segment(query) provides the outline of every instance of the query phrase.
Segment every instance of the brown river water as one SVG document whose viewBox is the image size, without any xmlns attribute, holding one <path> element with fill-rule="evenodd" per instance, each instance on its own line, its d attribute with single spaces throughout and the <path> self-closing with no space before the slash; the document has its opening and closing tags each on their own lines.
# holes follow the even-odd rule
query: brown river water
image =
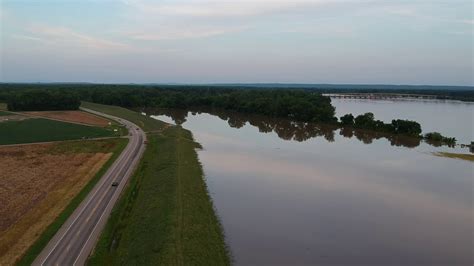
<svg viewBox="0 0 474 266">
<path fill-rule="evenodd" d="M 194 113 L 185 111 L 147 110 L 148 114 L 168 122 L 175 122 L 192 131 L 195 138 L 204 148 L 198 152 L 204 170 L 209 191 L 223 226 L 227 242 L 236 265 L 473 265 L 473 198 L 474 162 L 434 156 L 434 152 L 470 153 L 466 148 L 436 147 L 417 140 L 378 135 L 368 132 L 356 132 L 257 116 L 225 112 L 208 112 Z M 379 119 L 389 122 L 392 118 L 413 119 L 421 123 L 425 132 L 435 130 L 458 139 L 460 143 L 469 143 L 473 138 L 473 104 L 430 101 L 395 101 L 345 100 L 333 100 L 338 116 L 350 112 L 356 114 L 371 111 Z"/>
</svg>

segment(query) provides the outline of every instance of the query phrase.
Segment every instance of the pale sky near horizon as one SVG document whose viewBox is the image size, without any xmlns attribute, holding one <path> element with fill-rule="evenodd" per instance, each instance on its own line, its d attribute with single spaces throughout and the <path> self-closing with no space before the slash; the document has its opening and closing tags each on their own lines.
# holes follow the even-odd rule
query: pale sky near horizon
<svg viewBox="0 0 474 266">
<path fill-rule="evenodd" d="M 172 1 L 132 0 L 0 0 L 0 82 L 27 82 L 186 83 L 257 83 L 261 82 L 294 83 L 414 84 L 443 85 L 474 85 L 474 0 L 234 0 L 176 0 Z"/>
</svg>

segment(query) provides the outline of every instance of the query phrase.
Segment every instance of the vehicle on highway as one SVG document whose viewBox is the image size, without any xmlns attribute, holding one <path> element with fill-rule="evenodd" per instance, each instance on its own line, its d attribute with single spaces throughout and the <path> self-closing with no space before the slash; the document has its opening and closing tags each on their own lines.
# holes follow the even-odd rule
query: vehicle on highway
<svg viewBox="0 0 474 266">
<path fill-rule="evenodd" d="M 112 185 L 112 187 L 116 187 L 120 184 L 117 182 L 113 182 Z"/>
</svg>

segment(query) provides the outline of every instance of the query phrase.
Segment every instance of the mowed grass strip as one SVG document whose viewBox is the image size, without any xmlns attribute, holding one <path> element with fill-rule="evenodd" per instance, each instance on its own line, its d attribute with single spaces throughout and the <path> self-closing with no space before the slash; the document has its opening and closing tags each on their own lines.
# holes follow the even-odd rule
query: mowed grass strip
<svg viewBox="0 0 474 266">
<path fill-rule="evenodd" d="M 179 127 L 167 127 L 161 134 L 149 134 L 147 147 L 144 156 L 124 193 L 113 211 L 111 216 L 88 263 L 94 265 L 230 265 L 229 253 L 226 247 L 220 223 L 215 213 L 211 199 L 207 191 L 202 169 L 195 150 L 200 145 L 194 142 L 190 132 Z"/>
<path fill-rule="evenodd" d="M 134 123 L 140 127 L 146 132 L 153 131 L 161 130 L 168 125 L 167 123 L 160 121 L 133 111 L 128 109 L 116 106 L 105 105 L 87 102 L 82 102 L 81 107 L 90 109 L 125 119 Z"/>
<path fill-rule="evenodd" d="M 19 121 L 6 121 L 0 123 L 0 145 L 42 142 L 80 139 L 84 137 L 90 138 L 107 137 L 114 136 L 114 131 L 102 128 L 69 123 L 45 119 L 40 118 L 36 119 L 27 119 Z"/>
<path fill-rule="evenodd" d="M 59 215 L 41 234 L 37 239 L 29 248 L 22 257 L 16 264 L 19 265 L 31 265 L 34 260 L 40 253 L 60 228 L 79 205 L 85 198 L 121 153 L 128 143 L 129 140 L 125 138 L 116 139 L 98 140 L 91 140 L 82 142 L 60 142 L 51 147 L 48 152 L 54 155 L 58 154 L 85 153 L 107 152 L 112 153 L 110 158 L 94 176 L 67 205 Z"/>
</svg>

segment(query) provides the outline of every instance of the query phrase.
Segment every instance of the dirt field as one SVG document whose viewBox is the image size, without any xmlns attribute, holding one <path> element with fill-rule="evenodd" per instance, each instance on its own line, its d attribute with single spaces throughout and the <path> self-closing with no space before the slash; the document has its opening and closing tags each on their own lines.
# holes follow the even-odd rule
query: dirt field
<svg viewBox="0 0 474 266">
<path fill-rule="evenodd" d="M 0 265 L 12 265 L 28 248 L 39 236 L 44 230 L 61 212 L 74 197 L 100 169 L 111 156 L 109 142 L 104 141 L 107 145 L 97 145 L 98 141 L 86 143 L 82 143 L 82 147 L 75 147 L 70 145 L 77 145 L 66 142 L 60 143 L 4 147 L 0 147 Z M 93 149 L 83 148 L 88 145 L 94 145 Z M 97 152 L 98 148 L 106 152 Z"/>
<path fill-rule="evenodd" d="M 53 119 L 70 122 L 72 122 L 90 125 L 105 127 L 109 125 L 109 121 L 106 119 L 86 112 L 80 111 L 42 111 L 40 112 L 21 112 L 25 114 L 32 116 L 36 116 Z"/>
</svg>

